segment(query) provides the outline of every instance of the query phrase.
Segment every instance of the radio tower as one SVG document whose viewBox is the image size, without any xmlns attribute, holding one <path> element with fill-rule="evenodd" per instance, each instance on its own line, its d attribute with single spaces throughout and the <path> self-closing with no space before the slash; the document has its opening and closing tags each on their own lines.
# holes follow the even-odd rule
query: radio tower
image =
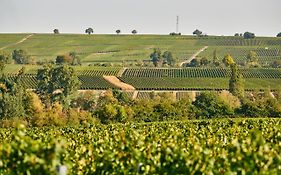
<svg viewBox="0 0 281 175">
<path fill-rule="evenodd" d="M 179 33 L 179 16 L 177 16 L 176 23 L 176 33 Z"/>
</svg>

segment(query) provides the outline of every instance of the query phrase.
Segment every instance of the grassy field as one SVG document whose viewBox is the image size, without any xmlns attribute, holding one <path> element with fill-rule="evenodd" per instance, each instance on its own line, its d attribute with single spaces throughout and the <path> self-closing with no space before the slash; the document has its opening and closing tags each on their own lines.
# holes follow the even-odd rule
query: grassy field
<svg viewBox="0 0 281 175">
<path fill-rule="evenodd" d="M 181 59 L 185 59 L 189 57 L 201 47 L 200 45 L 196 45 L 197 40 L 191 36 L 182 36 L 178 37 L 155 35 L 104 35 L 67 35 L 59 34 L 61 35 L 45 34 L 36 34 L 24 42 L 14 46 L 9 47 L 4 50 L 10 51 L 17 49 L 25 49 L 37 60 L 54 60 L 57 55 L 64 54 L 74 51 L 78 53 L 84 63 L 103 62 L 116 62 L 142 60 L 148 60 L 150 54 L 154 48 L 159 48 L 164 51 L 168 50 L 173 52 L 175 57 Z M 16 42 L 2 33 L 0 36 L 0 40 L 6 40 L 6 43 Z M 14 37 L 19 37 L 21 36 L 15 35 Z"/>
<path fill-rule="evenodd" d="M 229 37 L 215 36 L 206 37 L 184 36 L 152 35 L 96 35 L 62 34 L 57 35 L 51 34 L 35 34 L 23 42 L 16 45 L 9 45 L 19 41 L 28 34 L 0 34 L 0 47 L 9 46 L 3 50 L 5 50 L 10 52 L 15 49 L 22 49 L 26 50 L 38 61 L 54 60 L 57 55 L 66 54 L 72 51 L 77 52 L 83 63 L 87 64 L 96 63 L 110 63 L 135 62 L 141 60 L 149 60 L 149 56 L 154 48 L 159 48 L 163 51 L 167 50 L 172 52 L 174 56 L 180 60 L 189 59 L 196 51 L 205 46 L 210 46 L 207 50 L 200 54 L 199 57 L 206 57 L 212 60 L 212 54 L 215 49 L 217 49 L 218 58 L 222 58 L 227 53 L 231 53 L 236 61 L 241 62 L 245 61 L 246 55 L 250 50 L 257 51 L 261 64 L 268 64 L 275 60 L 281 59 L 281 38 L 263 38 L 259 37 L 254 39 L 250 39 L 246 40 L 240 37 Z"/>
</svg>

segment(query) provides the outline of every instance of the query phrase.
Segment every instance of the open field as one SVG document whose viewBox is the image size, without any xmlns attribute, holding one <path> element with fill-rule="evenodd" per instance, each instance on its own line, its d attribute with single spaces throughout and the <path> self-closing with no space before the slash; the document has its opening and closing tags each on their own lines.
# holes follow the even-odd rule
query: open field
<svg viewBox="0 0 281 175">
<path fill-rule="evenodd" d="M 27 171 L 33 174 L 44 171 L 50 174 L 55 174 L 55 169 L 57 165 L 66 165 L 69 174 L 237 174 L 281 174 L 280 168 L 281 160 L 280 156 L 281 142 L 281 137 L 280 119 L 217 119 L 213 120 L 201 120 L 174 122 L 135 124 L 94 125 L 86 127 L 69 127 L 61 128 L 51 127 L 20 129 L 0 129 L 0 153 L 1 157 L 0 174 L 10 174 L 10 172 L 20 172 Z M 18 166 L 9 166 L 14 163 Z"/>
<path fill-rule="evenodd" d="M 160 48 L 163 52 L 167 50 L 172 52 L 175 58 L 178 58 L 180 62 L 188 59 L 199 50 L 205 46 L 209 46 L 210 47 L 200 54 L 199 53 L 199 58 L 204 56 L 212 60 L 212 54 L 215 49 L 217 49 L 218 58 L 222 59 L 223 56 L 228 53 L 232 54 L 235 60 L 241 63 L 245 61 L 246 55 L 250 50 L 257 51 L 259 58 L 259 62 L 262 64 L 270 64 L 272 61 L 281 59 L 281 38 L 266 38 L 260 37 L 253 39 L 244 39 L 240 37 L 234 37 L 212 36 L 206 37 L 184 36 L 152 35 L 89 35 L 67 34 L 61 34 L 57 35 L 51 34 L 35 34 L 23 42 L 16 45 L 8 45 L 18 42 L 29 34 L 0 34 L 0 47 L 10 46 L 4 49 L 5 50 L 10 52 L 15 49 L 23 49 L 28 51 L 28 53 L 32 55 L 35 60 L 43 62 L 49 60 L 54 60 L 57 55 L 66 54 L 72 51 L 77 52 L 84 64 L 101 63 L 112 63 L 135 62 L 142 60 L 145 61 L 149 60 L 149 56 L 154 48 Z"/>
</svg>

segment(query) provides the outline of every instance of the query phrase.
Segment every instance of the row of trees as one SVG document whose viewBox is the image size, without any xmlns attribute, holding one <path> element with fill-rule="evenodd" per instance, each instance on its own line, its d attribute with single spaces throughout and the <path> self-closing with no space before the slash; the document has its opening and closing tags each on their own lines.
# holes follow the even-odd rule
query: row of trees
<svg viewBox="0 0 281 175">
<path fill-rule="evenodd" d="M 94 32 L 93 28 L 87 28 L 85 31 L 85 33 L 90 35 L 90 34 L 94 33 Z M 60 34 L 59 29 L 55 29 L 53 30 L 54 34 Z M 137 30 L 132 30 L 132 32 L 131 33 L 135 35 L 136 34 L 138 33 Z M 119 29 L 115 31 L 117 33 L 115 34 L 120 34 L 121 32 L 121 30 Z"/>
</svg>

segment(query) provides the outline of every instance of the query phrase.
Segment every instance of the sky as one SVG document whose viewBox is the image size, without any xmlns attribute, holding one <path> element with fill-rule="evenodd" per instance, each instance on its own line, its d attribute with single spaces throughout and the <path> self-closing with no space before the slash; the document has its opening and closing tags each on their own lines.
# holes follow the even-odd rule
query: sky
<svg viewBox="0 0 281 175">
<path fill-rule="evenodd" d="M 242 33 L 249 31 L 254 33 L 258 36 L 274 36 L 281 31 L 281 0 L 0 0 L 0 33 L 52 33 L 53 29 L 57 28 L 62 33 L 84 33 L 85 29 L 89 27 L 93 28 L 95 34 L 113 34 L 118 28 L 123 33 L 130 33 L 134 28 L 141 34 L 166 34 L 176 31 L 176 16 L 179 16 L 179 31 L 183 34 L 190 35 L 196 28 L 210 35 L 234 35 L 235 32 Z"/>
</svg>

